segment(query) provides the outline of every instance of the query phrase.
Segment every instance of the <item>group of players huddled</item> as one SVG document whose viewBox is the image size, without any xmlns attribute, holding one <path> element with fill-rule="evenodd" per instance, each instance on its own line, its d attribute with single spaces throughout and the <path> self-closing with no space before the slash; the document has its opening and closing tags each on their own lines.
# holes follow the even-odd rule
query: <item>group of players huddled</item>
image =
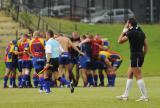
<svg viewBox="0 0 160 108">
<path fill-rule="evenodd" d="M 94 87 L 101 86 L 105 86 L 104 80 L 104 76 L 107 76 L 108 81 L 107 83 L 107 87 L 114 87 L 115 85 L 116 71 L 122 63 L 122 59 L 121 55 L 114 51 L 110 50 L 110 46 L 109 42 L 106 37 L 104 39 L 99 35 L 86 34 L 81 36 L 79 36 L 78 32 L 74 31 L 70 37 L 68 37 L 64 34 L 60 33 L 54 33 L 50 29 L 46 33 L 42 33 L 38 31 L 34 31 L 33 35 L 29 34 L 21 34 L 19 39 L 11 41 L 6 47 L 4 61 L 5 59 L 6 71 L 4 77 L 4 88 L 8 88 L 7 83 L 8 79 L 10 79 L 9 88 L 17 88 L 15 87 L 23 88 L 32 88 L 30 87 L 40 88 L 40 93 L 44 89 L 48 94 L 50 91 L 50 89 L 46 87 L 60 87 L 65 86 L 71 88 L 71 92 L 74 92 L 73 88 L 78 86 L 79 79 L 81 74 L 83 81 L 83 87 L 88 87 L 92 86 Z M 46 65 L 50 63 L 46 59 L 46 54 L 50 48 L 46 46 L 48 39 L 45 38 L 49 35 L 52 39 L 60 44 L 60 46 L 61 52 L 58 59 L 58 63 L 53 61 L 52 65 Z M 60 74 L 53 75 L 53 71 L 57 71 Z M 51 70 L 50 71 L 47 76 L 45 74 L 47 70 Z M 18 84 L 16 84 L 16 75 L 18 78 Z M 53 67 L 57 67 L 57 70 L 54 69 L 49 69 Z M 18 68 L 18 75 L 15 73 Z M 31 82 L 31 78 L 33 81 L 33 86 Z M 34 72 L 30 72 L 33 70 L 34 68 Z M 97 82 L 99 77 L 99 83 Z M 53 52 L 53 54 L 55 53 L 57 52 Z M 105 71 L 106 75 L 104 75 Z"/>
</svg>

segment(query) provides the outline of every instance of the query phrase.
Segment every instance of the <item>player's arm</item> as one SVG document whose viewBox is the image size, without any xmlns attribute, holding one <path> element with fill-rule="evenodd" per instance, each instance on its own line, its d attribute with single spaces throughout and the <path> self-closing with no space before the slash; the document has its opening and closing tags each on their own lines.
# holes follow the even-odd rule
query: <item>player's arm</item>
<svg viewBox="0 0 160 108">
<path fill-rule="evenodd" d="M 144 55 L 145 56 L 148 51 L 148 46 L 146 38 L 144 41 L 143 51 Z"/>
<path fill-rule="evenodd" d="M 80 54 L 84 55 L 84 53 L 79 50 L 75 45 L 74 47 L 74 45 L 70 40 L 68 41 L 70 46 Z"/>
<path fill-rule="evenodd" d="M 90 42 L 90 39 L 86 38 L 86 39 L 80 42 L 79 45 L 80 46 L 85 43 Z"/>
<path fill-rule="evenodd" d="M 121 44 L 125 43 L 128 39 L 126 35 L 124 35 L 126 34 L 122 32 L 119 37 L 118 39 L 118 43 Z"/>
<path fill-rule="evenodd" d="M 125 43 L 128 39 L 128 36 L 127 38 L 126 34 L 128 31 L 128 21 L 125 25 L 123 30 L 118 39 L 118 43 L 121 44 Z"/>
<path fill-rule="evenodd" d="M 51 57 L 52 52 L 51 47 L 50 45 L 46 45 L 45 47 L 46 59 L 46 64 L 45 68 L 49 67 L 49 64 Z"/>
</svg>

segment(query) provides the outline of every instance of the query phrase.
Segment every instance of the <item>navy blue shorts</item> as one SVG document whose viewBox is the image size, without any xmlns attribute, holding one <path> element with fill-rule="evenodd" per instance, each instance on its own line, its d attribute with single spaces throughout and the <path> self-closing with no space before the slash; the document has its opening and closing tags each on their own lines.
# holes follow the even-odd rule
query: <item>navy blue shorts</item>
<svg viewBox="0 0 160 108">
<path fill-rule="evenodd" d="M 32 69 L 32 61 L 30 60 L 22 60 L 22 69 L 25 68 Z"/>
<path fill-rule="evenodd" d="M 18 61 L 18 71 L 21 72 L 22 72 L 22 60 L 20 58 Z"/>
<path fill-rule="evenodd" d="M 44 68 L 46 60 L 45 58 L 39 58 L 33 57 L 32 60 L 33 68 L 36 70 L 42 70 Z"/>
<path fill-rule="evenodd" d="M 95 61 L 93 66 L 94 68 L 92 69 L 96 70 L 97 69 L 104 70 L 102 69 L 107 69 L 107 67 L 105 63 L 101 61 L 96 61 L 96 63 Z"/>
<path fill-rule="evenodd" d="M 112 67 L 114 67 L 119 68 L 122 62 L 122 60 L 118 61 L 112 62 Z"/>
<path fill-rule="evenodd" d="M 74 64 L 78 64 L 78 60 L 79 60 L 78 56 L 76 57 L 71 57 L 70 62 L 70 63 Z"/>
<path fill-rule="evenodd" d="M 67 52 L 65 52 L 59 56 L 59 64 L 62 65 L 66 65 L 70 63 L 70 54 Z"/>
<path fill-rule="evenodd" d="M 13 66 L 16 70 L 18 67 L 18 59 L 13 59 L 12 63 L 13 61 Z"/>
<path fill-rule="evenodd" d="M 14 67 L 13 62 L 5 62 L 6 68 L 10 69 L 10 70 L 14 69 Z"/>
<path fill-rule="evenodd" d="M 90 69 L 91 67 L 91 62 L 90 57 L 86 56 L 80 56 L 79 59 L 79 68 Z"/>
</svg>

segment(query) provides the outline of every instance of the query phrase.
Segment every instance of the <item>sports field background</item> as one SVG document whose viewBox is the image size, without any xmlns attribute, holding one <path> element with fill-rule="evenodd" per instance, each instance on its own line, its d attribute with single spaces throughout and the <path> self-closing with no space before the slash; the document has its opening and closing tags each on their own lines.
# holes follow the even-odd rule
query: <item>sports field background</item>
<svg viewBox="0 0 160 108">
<path fill-rule="evenodd" d="M 67 21 L 58 19 L 44 18 L 56 27 L 58 27 L 58 24 L 61 23 L 62 31 L 70 33 L 74 30 L 74 25 L 77 24 L 78 31 L 81 35 L 85 33 L 99 34 L 106 38 L 107 37 L 111 44 L 111 49 L 118 51 L 123 57 L 123 62 L 120 68 L 117 73 L 118 77 L 116 81 L 116 87 L 112 88 L 103 87 L 91 88 L 82 88 L 82 80 L 80 80 L 80 87 L 76 88 L 74 94 L 70 94 L 69 89 L 63 88 L 52 88 L 52 93 L 48 95 L 46 94 L 39 94 L 37 89 L 32 89 L 34 88 L 28 89 L 3 89 L 3 83 L 2 78 L 4 74 L 5 70 L 5 66 L 3 61 L 3 54 L 4 48 L 0 49 L 1 52 L 0 57 L 1 60 L 0 65 L 0 108 L 159 108 L 160 102 L 160 97 L 159 93 L 160 89 L 160 55 L 159 57 L 160 51 L 160 37 L 159 39 L 160 33 L 160 25 L 148 25 L 144 24 L 140 25 L 146 34 L 148 41 L 149 47 L 149 51 L 145 59 L 145 62 L 143 68 L 143 74 L 147 89 L 150 101 L 148 102 L 135 102 L 135 100 L 139 98 L 140 94 L 134 78 L 134 82 L 133 87 L 130 94 L 129 101 L 125 102 L 126 101 L 119 101 L 114 97 L 122 94 L 125 87 L 126 78 L 120 76 L 126 76 L 126 71 L 129 65 L 129 48 L 128 43 L 121 45 L 117 44 L 117 39 L 123 28 L 123 24 L 101 24 L 93 25 Z M 31 24 L 37 24 L 37 19 L 32 15 L 30 15 Z M 2 39 L 1 36 L 2 41 L 0 45 L 6 44 L 4 40 L 15 39 L 15 37 L 7 37 Z M 107 80 L 105 79 L 105 85 Z"/>
<path fill-rule="evenodd" d="M 51 18 L 48 18 L 44 17 L 44 19 L 54 26 L 54 27 L 58 29 L 58 26 L 61 22 L 61 31 L 65 32 L 70 33 L 73 31 L 74 31 L 75 24 L 77 24 L 77 28 L 80 35 L 82 35 L 86 33 L 96 34 L 100 34 L 102 37 L 107 38 L 108 38 L 110 42 L 111 50 L 114 50 L 118 52 L 122 55 L 123 59 L 123 62 L 119 70 L 118 71 L 118 76 L 126 76 L 126 70 L 130 63 L 129 58 L 129 48 L 128 43 L 122 44 L 124 45 L 120 45 L 117 43 L 117 39 L 121 32 L 123 28 L 123 24 L 98 24 L 94 25 L 90 24 L 85 24 L 63 20 Z M 159 55 L 160 51 L 159 52 L 160 46 L 160 37 L 159 39 L 160 33 L 160 29 L 159 31 L 160 25 L 156 24 L 152 25 L 141 24 L 140 26 L 144 31 L 146 35 L 148 41 L 149 49 L 148 53 L 146 56 L 143 68 L 143 75 L 146 76 L 160 76 L 160 67 L 159 69 L 160 63 L 160 59 Z M 29 19 L 30 25 L 37 25 L 38 19 L 33 15 L 27 15 L 27 16 L 25 20 Z M 4 73 L 4 66 L 3 62 L 2 62 L 0 68 L 0 75 L 1 77 Z M 22 14 L 22 19 L 25 15 L 26 17 L 26 14 Z M 0 57 L 2 61 L 3 60 L 2 57 L 3 59 L 2 54 Z M 15 40 L 15 37 L 14 38 Z M 2 51 L 3 53 L 3 50 Z"/>
</svg>

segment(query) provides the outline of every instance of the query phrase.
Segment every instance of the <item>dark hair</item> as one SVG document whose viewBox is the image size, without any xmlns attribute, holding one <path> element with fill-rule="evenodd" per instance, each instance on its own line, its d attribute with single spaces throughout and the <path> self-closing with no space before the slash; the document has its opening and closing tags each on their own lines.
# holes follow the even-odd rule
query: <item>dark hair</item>
<svg viewBox="0 0 160 108">
<path fill-rule="evenodd" d="M 47 32 L 50 36 L 51 37 L 55 36 L 54 35 L 53 31 L 52 30 L 48 30 Z"/>
<path fill-rule="evenodd" d="M 133 18 L 129 18 L 131 19 L 128 19 L 128 23 L 129 23 L 134 27 L 138 26 L 137 25 L 137 21 Z"/>
</svg>

